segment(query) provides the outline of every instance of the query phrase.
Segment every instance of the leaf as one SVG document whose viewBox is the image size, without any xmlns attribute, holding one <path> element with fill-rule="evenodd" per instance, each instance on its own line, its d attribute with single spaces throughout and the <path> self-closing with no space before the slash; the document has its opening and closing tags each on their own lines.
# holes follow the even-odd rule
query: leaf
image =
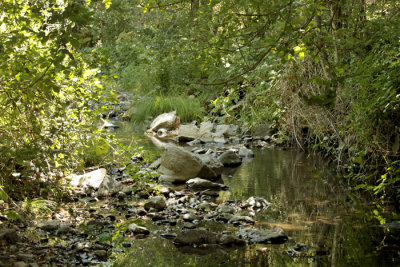
<svg viewBox="0 0 400 267">
<path fill-rule="evenodd" d="M 8 210 L 10 211 L 5 211 L 4 214 L 8 219 L 15 221 L 19 220 L 20 221 L 24 221 L 23 215 L 22 217 L 18 212 L 17 212 L 13 210 Z"/>
<path fill-rule="evenodd" d="M 0 187 L 0 199 L 4 200 L 2 201 L 7 201 L 9 197 L 7 193 L 6 193 L 2 187 Z"/>
</svg>

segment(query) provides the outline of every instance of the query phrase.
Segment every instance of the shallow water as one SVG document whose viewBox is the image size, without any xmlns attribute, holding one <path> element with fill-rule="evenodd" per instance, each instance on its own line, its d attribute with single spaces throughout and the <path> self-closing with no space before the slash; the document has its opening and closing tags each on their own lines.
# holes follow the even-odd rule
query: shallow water
<svg viewBox="0 0 400 267">
<path fill-rule="evenodd" d="M 162 239 L 158 234 L 152 234 L 147 239 L 133 240 L 133 247 L 118 255 L 113 265 L 118 266 L 395 266 L 400 264 L 398 252 L 385 245 L 386 234 L 382 228 L 367 222 L 364 215 L 372 206 L 360 196 L 350 191 L 350 187 L 343 182 L 343 178 L 337 178 L 333 167 L 326 164 L 320 157 L 295 149 L 285 150 L 274 148 L 265 150 L 255 150 L 255 158 L 237 168 L 226 169 L 221 178 L 231 190 L 221 192 L 218 202 L 229 200 L 240 201 L 252 196 L 261 196 L 273 204 L 264 212 L 255 214 L 256 228 L 270 228 L 277 225 L 284 229 L 290 239 L 287 243 L 280 245 L 268 245 L 262 244 L 226 249 L 216 246 L 209 246 L 198 248 L 176 247 L 171 240 Z M 238 228 L 217 223 L 204 222 L 200 224 L 215 231 L 227 229 L 237 232 Z M 291 247 L 300 243 L 308 248 L 300 255 L 293 256 Z M 146 226 L 153 230 L 165 231 L 165 227 L 152 225 L 150 221 Z M 166 231 L 176 232 L 180 230 L 180 224 Z"/>
</svg>

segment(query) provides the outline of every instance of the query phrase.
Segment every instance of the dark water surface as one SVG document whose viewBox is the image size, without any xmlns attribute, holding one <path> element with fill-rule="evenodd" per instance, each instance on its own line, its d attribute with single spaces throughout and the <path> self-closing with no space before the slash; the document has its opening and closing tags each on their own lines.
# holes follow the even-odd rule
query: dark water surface
<svg viewBox="0 0 400 267">
<path fill-rule="evenodd" d="M 350 190 L 343 178 L 335 178 L 334 167 L 326 165 L 321 158 L 295 149 L 284 150 L 273 148 L 265 150 L 255 150 L 255 158 L 235 169 L 225 169 L 222 179 L 231 190 L 222 192 L 218 201 L 231 200 L 239 201 L 254 196 L 262 197 L 274 204 L 264 212 L 255 214 L 256 228 L 270 228 L 276 225 L 284 229 L 290 239 L 287 243 L 280 245 L 271 245 L 261 244 L 229 249 L 213 246 L 198 248 L 184 248 L 176 247 L 171 240 L 164 239 L 153 233 L 147 238 L 133 241 L 133 246 L 117 256 L 114 266 L 399 266 L 399 253 L 385 246 L 385 231 L 374 222 L 368 223 L 364 215 L 374 206 Z M 200 225 L 218 231 L 228 229 L 237 232 L 238 228 L 218 223 L 204 223 Z M 152 230 L 178 232 L 180 227 L 155 226 L 148 222 L 146 226 Z M 307 248 L 301 255 L 293 256 L 292 247 L 300 243 Z"/>
</svg>

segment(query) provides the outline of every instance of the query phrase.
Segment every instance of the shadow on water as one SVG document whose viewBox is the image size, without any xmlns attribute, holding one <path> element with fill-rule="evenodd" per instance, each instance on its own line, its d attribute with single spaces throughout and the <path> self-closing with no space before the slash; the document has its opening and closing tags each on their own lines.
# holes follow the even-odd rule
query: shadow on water
<svg viewBox="0 0 400 267">
<path fill-rule="evenodd" d="M 328 166 L 320 157 L 295 150 L 268 149 L 270 150 L 255 150 L 255 158 L 235 169 L 226 169 L 221 177 L 230 190 L 222 192 L 218 201 L 232 200 L 237 201 L 244 200 L 252 196 L 260 196 L 273 203 L 266 211 L 255 214 L 256 228 L 270 228 L 276 225 L 284 229 L 290 240 L 283 245 L 252 245 L 243 247 L 226 249 L 207 246 L 198 248 L 176 247 L 171 240 L 163 239 L 155 233 L 146 239 L 134 240 L 132 247 L 117 255 L 113 265 L 118 266 L 395 266 L 400 264 L 398 252 L 386 249 L 384 245 L 385 233 L 383 229 L 370 224 L 365 220 L 364 215 L 370 207 L 368 202 L 349 190 L 347 185 L 340 184 L 332 167 Z M 308 248 L 305 252 L 300 254 L 289 253 L 296 243 Z M 212 229 L 221 228 L 225 226 L 212 223 L 216 225 L 204 225 Z M 162 228 L 149 224 L 149 228 L 163 230 Z M 179 232 L 179 224 L 174 228 L 170 232 Z"/>
</svg>

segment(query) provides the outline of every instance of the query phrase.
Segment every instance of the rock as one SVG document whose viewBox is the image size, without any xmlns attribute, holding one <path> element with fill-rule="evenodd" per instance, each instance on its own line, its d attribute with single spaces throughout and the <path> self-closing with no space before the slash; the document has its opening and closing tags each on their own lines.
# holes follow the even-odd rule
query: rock
<svg viewBox="0 0 400 267">
<path fill-rule="evenodd" d="M 159 186 L 161 187 L 157 187 L 159 188 L 157 189 L 159 193 L 165 196 L 172 192 L 171 189 L 171 188 L 164 186 Z"/>
<path fill-rule="evenodd" d="M 166 145 L 165 150 L 162 155 L 161 160 L 161 170 L 164 174 L 169 176 L 174 177 L 178 180 L 185 181 L 190 179 L 196 177 L 204 165 L 198 156 L 190 152 L 189 152 L 182 148 L 174 145 Z"/>
<path fill-rule="evenodd" d="M 124 186 L 121 191 L 121 193 L 123 193 L 127 195 L 132 195 L 133 188 L 131 187 L 133 186 Z"/>
<path fill-rule="evenodd" d="M 95 188 L 93 189 L 98 189 L 101 184 L 106 176 L 107 172 L 105 168 L 103 168 L 87 173 L 83 175 L 72 175 L 70 184 L 73 186 L 90 187 Z"/>
<path fill-rule="evenodd" d="M 186 182 L 188 178 L 184 177 L 176 177 L 169 175 L 161 175 L 158 179 L 159 182 L 162 183 L 182 183 Z"/>
<path fill-rule="evenodd" d="M 58 230 L 60 226 L 60 222 L 55 220 L 51 220 L 53 221 L 48 221 L 39 223 L 38 226 L 41 229 L 45 231 L 54 231 Z"/>
<path fill-rule="evenodd" d="M 185 245 L 192 245 L 211 244 L 217 244 L 218 239 L 218 235 L 215 233 L 209 231 L 197 229 L 190 229 L 188 230 L 184 230 L 180 233 L 179 233 L 174 241 L 176 244 Z"/>
<path fill-rule="evenodd" d="M 167 130 L 173 130 L 178 128 L 180 124 L 180 119 L 176 115 L 176 111 L 175 111 L 168 113 L 164 113 L 156 117 L 153 121 L 150 126 L 150 129 L 155 132 L 159 129 L 161 128 L 165 128 Z"/>
<path fill-rule="evenodd" d="M 202 142 L 198 139 L 191 141 L 187 143 L 187 145 L 192 146 L 198 145 Z"/>
<path fill-rule="evenodd" d="M 213 142 L 213 133 L 215 126 L 213 123 L 209 122 L 203 122 L 200 124 L 199 135 L 199 139 L 203 142 L 207 143 L 208 142 Z"/>
<path fill-rule="evenodd" d="M 32 261 L 34 261 L 35 257 L 33 254 L 20 253 L 18 254 L 17 255 L 17 259 L 23 261 L 27 262 Z"/>
<path fill-rule="evenodd" d="M 244 245 L 247 243 L 244 240 L 236 238 L 232 236 L 228 235 L 222 235 L 219 240 L 218 243 L 221 245 L 227 246 L 232 245 Z"/>
<path fill-rule="evenodd" d="M 298 243 L 293 246 L 294 247 L 289 248 L 288 253 L 288 255 L 294 257 L 305 256 L 307 255 L 306 252 L 311 249 L 310 248 L 307 244 L 302 243 Z"/>
<path fill-rule="evenodd" d="M 166 138 L 168 135 L 168 130 L 165 129 L 165 128 L 161 128 L 157 130 L 156 134 L 158 138 Z"/>
<path fill-rule="evenodd" d="M 201 229 L 187 229 L 179 233 L 175 239 L 173 243 L 180 245 L 195 245 L 210 244 L 233 245 L 233 244 L 238 245 L 243 245 L 244 241 L 234 237 L 225 235 L 221 235 L 216 233 Z"/>
<path fill-rule="evenodd" d="M 190 188 L 214 188 L 223 189 L 227 189 L 227 186 L 222 184 L 211 182 L 211 181 L 199 178 L 193 178 L 195 179 L 191 179 L 186 182 Z"/>
<path fill-rule="evenodd" d="M 10 244 L 16 244 L 18 242 L 19 238 L 18 234 L 15 229 L 0 229 L 0 240 L 4 240 L 8 242 Z"/>
<path fill-rule="evenodd" d="M 228 150 L 220 155 L 218 158 L 221 163 L 225 166 L 236 166 L 241 164 L 242 162 L 241 158 L 234 152 L 230 150 Z"/>
<path fill-rule="evenodd" d="M 177 235 L 172 233 L 163 233 L 159 235 L 161 236 L 160 237 L 167 239 L 168 239 L 172 240 L 176 238 Z"/>
<path fill-rule="evenodd" d="M 220 205 L 219 207 L 218 205 L 217 212 L 221 213 L 225 213 L 234 214 L 236 212 L 235 208 L 232 207 L 227 205 Z"/>
<path fill-rule="evenodd" d="M 28 267 L 29 265 L 22 261 L 18 261 L 20 262 L 15 262 L 13 266 L 16 267 Z"/>
<path fill-rule="evenodd" d="M 148 213 L 147 216 L 150 217 L 152 221 L 158 221 L 164 219 L 164 218 L 161 214 L 152 212 L 153 213 Z"/>
<path fill-rule="evenodd" d="M 184 222 L 183 227 L 183 229 L 195 229 L 196 227 L 196 225 L 190 222 Z"/>
<path fill-rule="evenodd" d="M 198 155 L 201 160 L 203 165 L 200 171 L 197 176 L 201 178 L 208 179 L 215 179 L 221 176 L 221 174 L 223 170 L 224 165 L 216 158 L 215 158 L 210 155 Z"/>
<path fill-rule="evenodd" d="M 213 138 L 213 142 L 223 144 L 227 143 L 227 139 L 226 141 L 225 137 L 221 136 L 216 136 L 214 137 Z"/>
<path fill-rule="evenodd" d="M 247 208 L 249 208 L 253 210 L 262 210 L 267 208 L 272 204 L 263 198 L 259 197 L 250 197 L 249 199 L 243 202 L 242 207 Z"/>
<path fill-rule="evenodd" d="M 191 124 L 189 125 L 182 125 L 179 127 L 178 134 L 178 140 L 181 141 L 192 141 L 198 138 L 199 136 L 199 128 L 195 125 Z"/>
<path fill-rule="evenodd" d="M 247 230 L 237 232 L 236 235 L 237 235 L 246 239 L 253 243 L 260 243 L 277 244 L 281 244 L 285 243 L 288 239 L 287 235 L 284 232 L 282 228 L 276 226 L 272 229 L 261 230 L 245 229 Z"/>
<path fill-rule="evenodd" d="M 238 215 L 234 215 L 229 219 L 228 223 L 236 225 L 243 223 L 254 224 L 255 222 L 251 217 L 247 216 Z"/>
<path fill-rule="evenodd" d="M 97 257 L 100 259 L 107 259 L 107 251 L 105 250 L 95 250 L 94 253 L 96 256 Z"/>
<path fill-rule="evenodd" d="M 116 181 L 114 177 L 112 176 L 106 176 L 103 181 L 99 187 L 97 195 L 100 197 L 105 197 L 110 196 L 117 193 L 123 189 L 123 185 L 120 182 Z"/>
<path fill-rule="evenodd" d="M 241 147 L 239 150 L 238 155 L 239 153 L 239 157 L 246 158 L 250 158 L 254 157 L 254 152 L 251 150 L 245 147 Z"/>
<path fill-rule="evenodd" d="M 159 158 L 153 162 L 149 167 L 150 169 L 155 170 L 160 167 L 161 163 L 161 158 Z"/>
<path fill-rule="evenodd" d="M 230 124 L 231 125 L 222 124 L 221 125 L 217 125 L 216 128 L 214 136 L 219 137 L 228 137 L 237 136 L 238 134 L 238 126 Z"/>
<path fill-rule="evenodd" d="M 147 235 L 151 232 L 146 228 L 141 226 L 136 225 L 138 224 L 133 223 L 129 225 L 127 229 L 127 232 L 135 234 L 140 234 Z"/>
<path fill-rule="evenodd" d="M 217 215 L 216 218 L 219 221 L 228 222 L 233 216 L 233 214 L 227 213 L 221 213 Z"/>
<path fill-rule="evenodd" d="M 165 209 L 167 205 L 166 206 L 165 198 L 160 196 L 155 196 L 146 201 L 146 202 L 144 205 L 145 210 L 149 211 L 151 207 L 152 208 L 158 211 Z"/>
<path fill-rule="evenodd" d="M 198 220 L 199 218 L 200 217 L 195 214 L 191 212 L 189 213 L 184 214 L 182 218 L 183 218 L 184 221 L 188 221 L 191 222 L 195 220 Z"/>
<path fill-rule="evenodd" d="M 65 234 L 73 232 L 73 231 L 70 224 L 66 223 L 61 223 L 60 222 L 59 227 L 57 231 L 57 235 Z"/>
<path fill-rule="evenodd" d="M 271 126 L 270 125 L 265 123 L 266 124 L 261 124 L 257 126 L 256 127 L 253 131 L 253 135 L 258 137 L 262 137 L 268 135 L 270 135 L 271 130 Z"/>
<path fill-rule="evenodd" d="M 212 207 L 211 207 L 210 203 L 206 202 L 202 202 L 204 203 L 199 204 L 197 208 L 200 210 L 205 211 L 210 211 Z"/>
<path fill-rule="evenodd" d="M 108 129 L 112 129 L 119 128 L 121 127 L 114 122 L 106 120 L 103 120 L 104 123 L 103 124 L 100 128 L 103 129 L 103 128 Z"/>
</svg>

